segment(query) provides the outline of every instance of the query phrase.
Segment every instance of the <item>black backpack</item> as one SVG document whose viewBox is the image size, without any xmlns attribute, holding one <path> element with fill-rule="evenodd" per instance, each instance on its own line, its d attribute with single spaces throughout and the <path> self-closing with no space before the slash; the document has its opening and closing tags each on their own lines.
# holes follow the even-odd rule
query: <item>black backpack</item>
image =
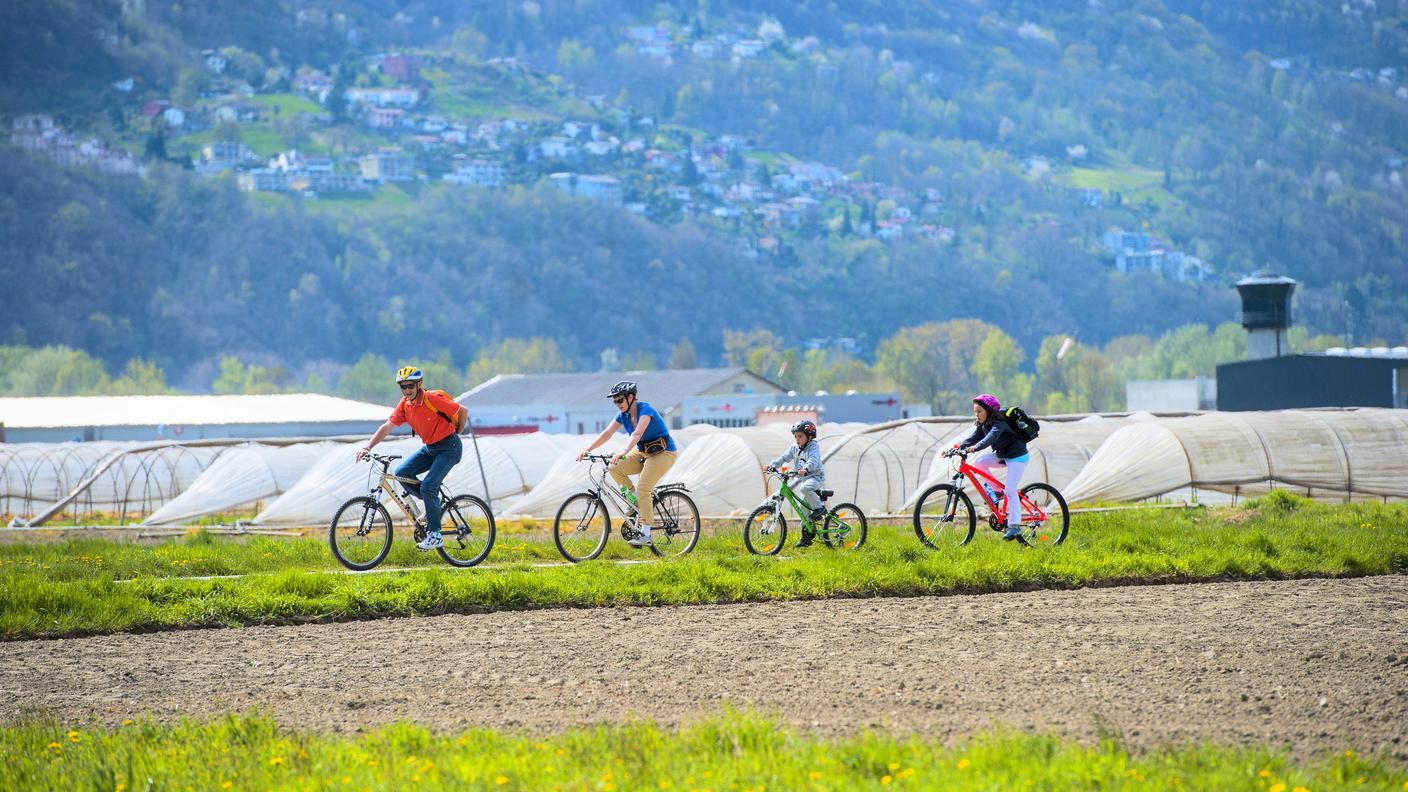
<svg viewBox="0 0 1408 792">
<path fill-rule="evenodd" d="M 1010 429 L 1027 443 L 1038 437 L 1040 428 L 1039 422 L 1027 414 L 1019 407 L 1012 406 L 1004 409 L 1002 413 Z"/>
</svg>

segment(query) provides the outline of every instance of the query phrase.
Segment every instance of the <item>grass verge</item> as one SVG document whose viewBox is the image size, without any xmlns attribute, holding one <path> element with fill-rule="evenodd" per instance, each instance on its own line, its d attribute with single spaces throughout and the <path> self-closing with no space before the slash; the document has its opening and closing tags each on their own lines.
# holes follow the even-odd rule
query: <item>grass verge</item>
<svg viewBox="0 0 1408 792">
<path fill-rule="evenodd" d="M 648 723 L 576 729 L 545 739 L 489 729 L 439 736 L 415 725 L 397 724 L 357 737 L 288 732 L 266 717 L 230 716 L 209 721 L 168 724 L 128 721 L 116 728 L 70 728 L 50 720 L 31 720 L 0 728 L 0 787 L 8 789 L 97 789 L 121 792 L 144 789 L 375 790 L 395 789 L 690 790 L 879 789 L 982 790 L 1007 789 L 1200 789 L 1305 792 L 1329 789 L 1408 790 L 1408 775 L 1384 760 L 1361 757 L 1352 750 L 1300 764 L 1268 749 L 1195 745 L 1131 754 L 1116 737 L 1090 747 L 1056 737 L 993 731 L 948 748 L 920 738 L 869 733 L 837 739 L 805 736 L 752 713 L 729 712 L 674 731 Z"/>
<path fill-rule="evenodd" d="M 907 526 L 873 526 L 869 543 L 858 552 L 842 553 L 819 547 L 775 559 L 748 556 L 735 532 L 706 536 L 691 557 L 623 566 L 603 560 L 644 557 L 615 537 L 601 561 L 543 569 L 533 564 L 560 560 L 550 540 L 526 535 L 502 535 L 484 568 L 451 570 L 433 554 L 418 554 L 402 534 L 384 566 L 409 568 L 378 575 L 342 575 L 319 538 L 225 540 L 197 531 L 187 539 L 147 545 L 88 539 L 50 543 L 0 544 L 0 636 L 12 639 L 195 627 L 285 623 L 527 608 L 689 604 L 818 598 L 970 593 L 1131 583 L 1397 574 L 1408 572 L 1408 506 L 1376 504 L 1325 506 L 1280 493 L 1240 510 L 1133 510 L 1077 515 L 1069 539 L 1062 547 L 1036 550 L 1001 542 L 985 527 L 969 547 L 940 553 L 922 547 Z M 192 579 L 210 575 L 244 575 L 236 578 Z"/>
</svg>

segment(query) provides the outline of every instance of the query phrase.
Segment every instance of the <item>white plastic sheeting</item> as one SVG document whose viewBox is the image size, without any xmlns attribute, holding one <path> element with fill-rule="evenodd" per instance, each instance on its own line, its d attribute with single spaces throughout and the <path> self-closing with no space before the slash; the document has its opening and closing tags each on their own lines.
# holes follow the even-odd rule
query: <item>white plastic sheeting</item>
<svg viewBox="0 0 1408 792">
<path fill-rule="evenodd" d="M 851 501 L 869 515 L 889 514 L 899 512 L 910 494 L 925 478 L 939 452 L 952 443 L 951 437 L 971 430 L 972 421 L 954 418 L 914 420 L 863 427 L 835 441 L 830 448 L 823 445 L 825 456 L 826 486 L 836 492 L 835 501 Z"/>
<path fill-rule="evenodd" d="M 193 482 L 222 449 L 214 447 L 171 445 L 154 447 L 148 442 L 99 442 L 81 443 L 35 443 L 0 445 L 0 512 L 24 518 L 40 513 L 72 492 L 93 473 L 102 470 L 65 511 L 77 515 L 108 511 L 122 517 L 150 512 L 176 496 Z"/>
<path fill-rule="evenodd" d="M 1263 494 L 1273 487 L 1288 488 L 1316 498 L 1345 500 L 1359 497 L 1408 498 L 1408 414 L 1401 410 L 1363 409 L 1220 413 L 1137 422 L 1116 431 L 1103 444 L 1066 490 L 1068 501 L 1134 501 L 1158 496 L 1190 487 L 1244 496 Z"/>
<path fill-rule="evenodd" d="M 497 513 L 502 504 L 527 492 L 549 468 L 549 462 L 569 447 L 577 448 L 581 441 L 570 436 L 535 433 L 531 435 L 491 436 L 478 438 L 476 459 L 476 443 L 465 437 L 463 458 L 447 475 L 445 485 L 451 493 L 485 496 L 484 479 L 488 484 L 488 493 Z M 355 445 L 348 445 L 328 451 L 285 493 L 266 507 L 252 522 L 258 525 L 317 525 L 329 522 L 339 506 L 350 498 L 367 493 L 373 482 L 371 465 L 354 463 Z M 408 456 L 420 448 L 421 442 L 415 438 L 402 438 L 384 442 L 375 449 L 380 454 Z"/>
<path fill-rule="evenodd" d="M 165 504 L 145 520 L 144 524 L 168 524 L 179 523 L 212 514 L 250 506 L 282 493 L 298 480 L 323 456 L 332 448 L 349 448 L 349 445 L 326 442 L 312 442 L 281 446 L 248 443 L 226 449 L 179 496 Z"/>
</svg>

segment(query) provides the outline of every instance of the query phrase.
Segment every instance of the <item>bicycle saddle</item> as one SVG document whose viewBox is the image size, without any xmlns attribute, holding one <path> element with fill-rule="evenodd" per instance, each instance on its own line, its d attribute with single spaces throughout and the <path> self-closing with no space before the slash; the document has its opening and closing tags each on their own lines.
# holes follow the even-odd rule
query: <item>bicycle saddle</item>
<svg viewBox="0 0 1408 792">
<path fill-rule="evenodd" d="M 822 489 L 824 490 L 818 490 L 817 494 L 820 499 L 825 500 L 834 495 L 835 494 L 834 490 Z"/>
</svg>

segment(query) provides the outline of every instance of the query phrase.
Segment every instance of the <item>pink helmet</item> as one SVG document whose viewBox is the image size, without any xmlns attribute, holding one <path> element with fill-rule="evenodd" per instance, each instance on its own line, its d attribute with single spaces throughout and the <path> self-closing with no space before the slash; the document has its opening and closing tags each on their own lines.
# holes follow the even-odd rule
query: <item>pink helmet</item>
<svg viewBox="0 0 1408 792">
<path fill-rule="evenodd" d="M 981 394 L 973 398 L 972 402 L 982 405 L 988 410 L 990 414 L 997 414 L 1000 410 L 1000 403 L 996 396 L 989 394 Z"/>
</svg>

